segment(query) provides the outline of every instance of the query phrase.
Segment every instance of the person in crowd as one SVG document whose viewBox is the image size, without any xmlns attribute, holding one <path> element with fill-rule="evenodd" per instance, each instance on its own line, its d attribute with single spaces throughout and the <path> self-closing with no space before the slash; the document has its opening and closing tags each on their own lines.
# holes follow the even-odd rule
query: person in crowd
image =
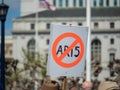
<svg viewBox="0 0 120 90">
<path fill-rule="evenodd" d="M 82 86 L 82 90 L 92 90 L 93 85 L 92 82 L 88 81 L 84 81 L 86 82 L 83 82 Z"/>
<path fill-rule="evenodd" d="M 59 90 L 59 86 L 58 82 L 54 81 L 48 81 L 46 82 L 45 82 L 39 90 Z"/>
<path fill-rule="evenodd" d="M 72 86 L 72 88 L 71 86 L 69 90 L 78 90 L 76 86 Z"/>
<path fill-rule="evenodd" d="M 112 81 L 104 81 L 106 82 L 101 82 L 98 88 L 98 90 L 120 90 L 120 89 L 117 83 Z"/>
</svg>

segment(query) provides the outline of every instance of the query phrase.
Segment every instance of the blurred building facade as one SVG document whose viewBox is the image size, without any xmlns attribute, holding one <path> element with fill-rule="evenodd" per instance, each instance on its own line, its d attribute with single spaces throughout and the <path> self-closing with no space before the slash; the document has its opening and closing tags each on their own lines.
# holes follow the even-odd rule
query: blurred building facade
<svg viewBox="0 0 120 90">
<path fill-rule="evenodd" d="M 86 0 L 50 0 L 52 4 L 56 6 L 57 10 L 53 12 L 48 10 L 41 11 L 42 10 L 39 6 L 37 10 L 35 8 L 37 0 L 21 0 L 21 17 L 17 18 L 13 20 L 13 31 L 12 29 L 13 37 L 13 58 L 16 59 L 20 60 L 21 64 L 24 60 L 22 49 L 23 48 L 27 49 L 29 54 L 33 57 L 35 56 L 35 48 L 36 36 L 37 38 L 37 51 L 41 53 L 46 56 L 48 55 L 49 43 L 50 25 L 52 24 L 56 24 L 69 25 L 69 24 L 81 26 L 86 26 Z M 91 38 L 91 49 L 92 61 L 98 60 L 101 64 L 103 68 L 103 69 L 98 78 L 98 79 L 103 80 L 107 77 L 111 76 L 111 75 L 107 66 L 107 65 L 109 61 L 115 59 L 113 58 L 120 59 L 120 0 L 91 0 L 91 29 L 92 33 Z M 33 10 L 39 11 L 37 13 Z M 36 17 L 36 13 L 38 16 L 39 17 Z M 37 33 L 36 30 L 36 26 L 37 28 Z M 22 66 L 22 65 L 23 64 L 19 65 Z M 36 23 L 37 20 L 37 25 Z"/>
<path fill-rule="evenodd" d="M 12 57 L 12 53 L 13 49 L 12 47 L 13 43 L 12 40 L 12 36 L 5 36 L 5 60 L 9 62 L 13 59 Z M 1 43 L 0 41 L 0 45 L 1 47 Z"/>
<path fill-rule="evenodd" d="M 44 8 L 40 8 L 39 3 L 40 0 L 21 0 L 21 16 L 28 15 L 29 14 L 37 12 L 35 11 L 41 11 L 46 9 Z M 86 5 L 87 0 L 49 0 L 52 4 L 58 8 L 80 8 L 78 7 L 82 8 L 87 6 Z M 120 0 L 91 0 L 91 7 L 96 7 L 94 8 L 98 7 L 100 8 L 103 7 L 119 7 L 120 5 Z"/>
</svg>

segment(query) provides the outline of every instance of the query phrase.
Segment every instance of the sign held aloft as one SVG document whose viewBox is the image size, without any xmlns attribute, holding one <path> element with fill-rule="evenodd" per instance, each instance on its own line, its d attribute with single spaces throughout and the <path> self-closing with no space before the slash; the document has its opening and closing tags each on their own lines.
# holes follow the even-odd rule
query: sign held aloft
<svg viewBox="0 0 120 90">
<path fill-rule="evenodd" d="M 53 25 L 51 26 L 50 39 L 50 46 L 48 56 L 47 71 L 47 75 L 54 76 L 70 76 L 79 77 L 83 75 L 84 73 L 85 64 L 86 54 L 87 39 L 88 35 L 88 28 L 86 27 L 76 26 L 60 25 Z"/>
</svg>

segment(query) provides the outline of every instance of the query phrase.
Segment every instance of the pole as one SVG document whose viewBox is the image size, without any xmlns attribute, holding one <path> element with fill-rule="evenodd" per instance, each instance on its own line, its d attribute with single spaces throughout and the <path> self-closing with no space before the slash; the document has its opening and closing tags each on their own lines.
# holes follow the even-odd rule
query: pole
<svg viewBox="0 0 120 90">
<path fill-rule="evenodd" d="M 64 77 L 63 85 L 62 86 L 62 90 L 66 90 L 67 78 L 68 77 Z"/>
<path fill-rule="evenodd" d="M 0 90 L 5 90 L 5 47 L 4 49 L 5 43 L 5 37 L 4 39 L 5 33 L 5 21 L 3 21 L 5 20 L 1 21 L 1 63 L 0 64 L 1 74 L 0 81 L 1 79 L 0 84 L 1 85 Z"/>
<path fill-rule="evenodd" d="M 38 13 L 36 11 L 35 23 L 35 60 L 37 60 L 37 49 L 38 37 Z"/>
<path fill-rule="evenodd" d="M 39 59 L 38 58 L 37 56 L 38 54 L 38 47 L 37 49 L 38 41 L 38 10 L 37 3 L 38 5 L 38 0 L 36 0 L 36 4 L 35 2 L 36 6 L 35 9 L 35 60 Z M 38 81 L 34 81 L 35 85 L 33 86 L 35 87 L 34 90 L 37 90 L 38 86 L 37 88 L 37 83 L 36 82 Z M 36 79 L 36 72 L 34 78 Z"/>
<path fill-rule="evenodd" d="M 38 49 L 37 51 L 38 47 L 37 49 L 38 39 L 38 6 L 37 8 L 38 1 L 37 3 L 38 0 L 36 2 L 36 6 L 35 10 L 36 8 L 35 21 L 35 60 L 37 60 L 37 53 Z"/>
<path fill-rule="evenodd" d="M 90 0 L 87 0 L 87 4 L 86 13 L 86 19 L 88 30 L 88 38 L 87 49 L 86 62 L 86 79 L 87 81 L 91 81 L 91 31 L 90 27 L 91 15 L 91 8 L 90 7 L 91 5 L 90 2 L 91 4 Z"/>
</svg>

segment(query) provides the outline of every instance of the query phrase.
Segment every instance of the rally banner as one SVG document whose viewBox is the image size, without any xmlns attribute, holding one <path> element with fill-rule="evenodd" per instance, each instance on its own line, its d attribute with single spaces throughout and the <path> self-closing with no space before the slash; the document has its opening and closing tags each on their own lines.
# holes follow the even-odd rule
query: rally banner
<svg viewBox="0 0 120 90">
<path fill-rule="evenodd" d="M 50 44 L 48 56 L 47 69 L 47 75 L 54 76 L 67 76 L 82 77 L 84 74 L 85 65 L 86 53 L 87 42 L 88 34 L 88 29 L 87 27 L 66 25 L 57 25 L 53 24 L 52 26 L 51 24 L 50 35 Z"/>
</svg>

